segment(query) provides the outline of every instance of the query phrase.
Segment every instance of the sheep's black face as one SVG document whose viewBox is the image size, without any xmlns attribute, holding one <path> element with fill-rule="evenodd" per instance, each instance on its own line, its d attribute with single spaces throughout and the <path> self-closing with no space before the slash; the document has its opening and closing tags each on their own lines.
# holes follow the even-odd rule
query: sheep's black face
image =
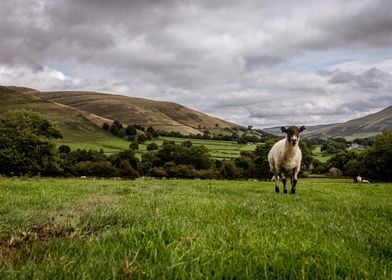
<svg viewBox="0 0 392 280">
<path fill-rule="evenodd" d="M 295 126 L 291 126 L 287 128 L 285 127 L 281 127 L 282 132 L 284 132 L 287 134 L 287 138 L 289 142 L 290 143 L 294 146 L 299 142 L 300 138 L 300 134 L 304 129 L 305 131 L 305 126 L 302 126 L 299 128 Z"/>
</svg>

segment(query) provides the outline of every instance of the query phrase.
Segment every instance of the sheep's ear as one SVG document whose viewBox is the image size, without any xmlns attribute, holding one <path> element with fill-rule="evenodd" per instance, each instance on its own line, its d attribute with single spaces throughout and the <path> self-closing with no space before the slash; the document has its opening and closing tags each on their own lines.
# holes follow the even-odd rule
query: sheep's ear
<svg viewBox="0 0 392 280">
<path fill-rule="evenodd" d="M 305 126 L 301 126 L 299 130 L 301 131 L 299 132 L 301 132 L 307 128 Z"/>
<path fill-rule="evenodd" d="M 287 133 L 287 128 L 285 127 L 281 127 L 281 132 L 283 133 Z"/>
</svg>

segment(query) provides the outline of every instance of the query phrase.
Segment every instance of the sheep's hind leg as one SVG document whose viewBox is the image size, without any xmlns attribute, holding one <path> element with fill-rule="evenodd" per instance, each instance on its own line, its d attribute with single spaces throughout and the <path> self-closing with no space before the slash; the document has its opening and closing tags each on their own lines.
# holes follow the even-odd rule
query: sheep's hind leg
<svg viewBox="0 0 392 280">
<path fill-rule="evenodd" d="M 291 190 L 290 194 L 295 194 L 296 192 L 296 188 L 298 176 L 298 171 L 295 169 L 294 168 L 291 176 Z"/>
<path fill-rule="evenodd" d="M 275 174 L 274 177 L 275 188 L 275 192 L 278 193 L 280 192 L 279 187 L 279 175 Z"/>
<path fill-rule="evenodd" d="M 287 193 L 286 178 L 284 173 L 281 173 L 283 186 L 284 190 L 283 190 L 286 195 Z"/>
</svg>

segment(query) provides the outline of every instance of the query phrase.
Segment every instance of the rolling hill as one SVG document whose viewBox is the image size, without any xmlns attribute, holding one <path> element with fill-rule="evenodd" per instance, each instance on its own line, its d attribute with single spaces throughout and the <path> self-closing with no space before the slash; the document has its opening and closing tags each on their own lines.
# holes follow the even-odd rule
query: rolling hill
<svg viewBox="0 0 392 280">
<path fill-rule="evenodd" d="M 118 120 L 122 123 L 127 124 L 139 124 L 146 127 L 151 126 L 157 129 L 167 131 L 177 131 L 186 134 L 202 134 L 202 130 L 206 128 L 214 130 L 222 130 L 235 127 L 239 128 L 238 125 L 213 117 L 207 115 L 181 105 L 172 102 L 158 101 L 119 95 L 91 92 L 75 91 L 53 92 L 43 92 L 35 91 L 30 93 L 34 96 L 46 101 L 70 107 L 94 114 L 112 120 Z"/>
<path fill-rule="evenodd" d="M 62 133 L 64 138 L 68 141 L 78 141 L 86 139 L 99 139 L 103 140 L 112 138 L 113 136 L 108 132 L 101 129 L 102 123 L 108 120 L 93 114 L 44 100 L 32 94 L 38 92 L 33 89 L 18 87 L 10 87 L 0 86 L 0 114 L 9 110 L 22 109 L 30 109 L 38 112 L 44 115 L 58 126 Z"/>
<path fill-rule="evenodd" d="M 207 115 L 181 105 L 171 102 L 147 100 L 147 99 L 92 92 L 59 91 L 53 92 L 42 92 L 31 88 L 10 86 L 0 86 L 0 114 L 8 110 L 21 109 L 30 109 L 44 114 L 47 118 L 56 123 L 62 132 L 66 143 L 94 140 L 107 141 L 113 140 L 113 135 L 102 129 L 103 123 L 111 124 L 115 119 L 124 124 L 139 124 L 146 127 L 151 126 L 157 129 L 169 132 L 176 131 L 185 134 L 202 134 L 204 129 L 208 128 L 212 133 L 230 133 L 224 130 L 241 127 L 238 125 L 216 118 Z"/>
<path fill-rule="evenodd" d="M 392 129 L 392 105 L 383 110 L 373 114 L 367 115 L 363 117 L 355 119 L 342 123 L 334 124 L 327 126 L 314 130 L 307 134 L 307 137 L 317 137 L 321 138 L 334 137 L 338 137 L 338 136 L 350 138 L 365 137 L 373 136 L 381 132 L 385 129 Z"/>
<path fill-rule="evenodd" d="M 304 137 L 311 138 L 345 137 L 351 139 L 355 138 L 368 137 L 373 136 L 380 133 L 385 129 L 392 129 L 392 106 L 390 106 L 376 113 L 368 115 L 342 123 L 332 124 L 313 126 L 308 126 L 304 133 Z M 265 128 L 264 131 L 277 135 L 281 135 L 279 127 Z"/>
</svg>

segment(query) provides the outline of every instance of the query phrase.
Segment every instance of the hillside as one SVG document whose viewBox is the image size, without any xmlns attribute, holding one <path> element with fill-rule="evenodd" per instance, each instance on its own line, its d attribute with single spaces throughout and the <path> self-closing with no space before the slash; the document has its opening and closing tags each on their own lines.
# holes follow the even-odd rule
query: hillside
<svg viewBox="0 0 392 280">
<path fill-rule="evenodd" d="M 322 138 L 333 137 L 338 137 L 338 136 L 351 138 L 362 137 L 368 137 L 377 134 L 381 132 L 385 129 L 392 129 L 392 105 L 383 110 L 373 114 L 367 115 L 363 117 L 347 121 L 347 122 L 329 125 L 312 131 L 305 136 L 310 137 L 318 137 Z"/>
<path fill-rule="evenodd" d="M 304 137 L 310 138 L 313 137 L 321 138 L 336 137 L 343 137 L 350 138 L 363 137 L 367 137 L 375 135 L 381 132 L 385 129 L 392 129 L 392 105 L 382 110 L 382 111 L 359 118 L 347 121 L 343 123 L 331 124 L 312 126 L 307 126 L 307 128 L 304 132 Z M 273 127 L 262 129 L 266 132 L 271 133 L 275 135 L 281 135 L 280 127 Z"/>
<path fill-rule="evenodd" d="M 127 124 L 139 124 L 146 127 L 151 126 L 157 129 L 168 131 L 178 131 L 184 134 L 195 134 L 202 133 L 204 128 L 222 131 L 226 128 L 240 127 L 238 125 L 216 118 L 207 115 L 181 105 L 171 102 L 149 100 L 147 99 L 92 92 L 73 91 L 55 92 L 40 92 L 36 91 L 31 93 L 35 96 L 48 101 L 54 102 L 95 114 L 109 119 L 118 120 L 122 123 Z"/>
<path fill-rule="evenodd" d="M 324 127 L 330 126 L 332 124 L 325 124 L 325 125 L 307 126 L 306 125 L 306 129 L 302 134 L 304 135 L 309 134 L 314 131 Z M 279 126 L 280 127 L 276 127 L 264 128 L 263 131 L 269 133 L 273 135 L 280 136 L 282 136 L 281 127 Z"/>
<path fill-rule="evenodd" d="M 78 141 L 86 139 L 109 139 L 114 137 L 111 134 L 101 129 L 103 122 L 110 121 L 90 113 L 79 110 L 44 100 L 34 95 L 37 91 L 33 89 L 17 87 L 10 87 L 0 86 L 0 114 L 9 110 L 22 109 L 30 109 L 42 113 L 49 119 L 56 124 L 63 134 L 64 140 L 69 141 Z"/>
<path fill-rule="evenodd" d="M 62 142 L 70 145 L 77 142 L 79 146 L 83 142 L 109 143 L 121 141 L 121 146 L 128 146 L 127 142 L 103 130 L 102 126 L 105 122 L 111 124 L 114 120 L 118 120 L 125 125 L 132 124 L 139 124 L 146 127 L 150 126 L 166 132 L 175 131 L 184 134 L 202 134 L 207 127 L 212 134 L 231 134 L 231 128 L 242 128 L 235 124 L 216 118 L 207 115 L 172 102 L 156 101 L 125 96 L 92 92 L 59 91 L 53 92 L 42 92 L 31 88 L 10 86 L 0 86 L 0 114 L 8 110 L 23 109 L 30 109 L 44 114 L 59 127 L 63 134 L 64 138 Z M 264 134 L 255 131 L 251 134 L 260 136 Z"/>
</svg>

